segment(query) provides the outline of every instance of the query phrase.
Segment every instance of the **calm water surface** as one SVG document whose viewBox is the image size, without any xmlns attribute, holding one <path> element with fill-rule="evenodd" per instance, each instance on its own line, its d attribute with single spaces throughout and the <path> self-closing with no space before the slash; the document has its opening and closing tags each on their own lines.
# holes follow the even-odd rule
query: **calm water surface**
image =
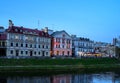
<svg viewBox="0 0 120 83">
<path fill-rule="evenodd" d="M 102 72 L 104 73 L 100 73 L 84 74 L 79 74 L 81 73 L 77 74 L 67 74 L 51 75 L 47 74 L 49 75 L 39 75 L 35 76 L 37 75 L 29 76 L 16 76 L 18 75 L 14 76 L 4 76 L 0 75 L 0 83 L 120 83 L 120 73 L 108 72 Z"/>
</svg>

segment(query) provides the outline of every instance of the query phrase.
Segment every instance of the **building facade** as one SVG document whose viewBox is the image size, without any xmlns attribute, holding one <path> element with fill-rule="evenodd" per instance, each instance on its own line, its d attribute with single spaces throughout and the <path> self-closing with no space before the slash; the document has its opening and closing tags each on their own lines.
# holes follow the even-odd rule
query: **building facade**
<svg viewBox="0 0 120 83">
<path fill-rule="evenodd" d="M 70 35 L 65 31 L 64 30 L 62 31 L 57 31 L 52 34 L 51 33 L 52 39 L 52 46 L 51 53 L 52 51 L 51 55 L 54 56 L 72 56 L 72 39 Z"/>
<path fill-rule="evenodd" d="M 94 45 L 95 49 L 95 53 L 96 53 L 103 57 L 115 57 L 115 46 L 110 44 L 111 43 L 101 42 L 95 42 Z"/>
<path fill-rule="evenodd" d="M 5 44 L 6 46 L 6 56 L 10 57 L 19 56 L 50 56 L 51 42 L 51 38 L 49 34 L 47 32 L 38 30 L 36 29 L 31 29 L 22 27 L 14 26 L 11 20 L 9 21 L 9 25 L 8 29 L 6 29 L 5 33 L 7 37 Z"/>
<path fill-rule="evenodd" d="M 94 51 L 94 42 L 87 38 L 77 37 L 75 36 L 77 35 L 73 35 L 71 36 L 72 38 L 72 43 L 73 55 L 78 57 L 81 56 L 79 57 L 83 56 L 87 56 L 89 53 L 93 53 Z"/>
<path fill-rule="evenodd" d="M 120 36 L 117 38 L 113 38 L 113 44 L 115 48 L 115 56 L 118 58 L 120 58 Z"/>
</svg>

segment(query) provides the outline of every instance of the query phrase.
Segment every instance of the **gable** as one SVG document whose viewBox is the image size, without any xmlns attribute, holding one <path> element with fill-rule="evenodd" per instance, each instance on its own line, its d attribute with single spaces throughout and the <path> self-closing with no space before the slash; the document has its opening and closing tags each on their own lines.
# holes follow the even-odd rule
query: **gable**
<svg viewBox="0 0 120 83">
<path fill-rule="evenodd" d="M 63 38 L 71 39 L 71 37 L 67 32 L 63 31 L 58 31 L 54 33 L 53 34 L 52 36 L 54 37 Z"/>
</svg>

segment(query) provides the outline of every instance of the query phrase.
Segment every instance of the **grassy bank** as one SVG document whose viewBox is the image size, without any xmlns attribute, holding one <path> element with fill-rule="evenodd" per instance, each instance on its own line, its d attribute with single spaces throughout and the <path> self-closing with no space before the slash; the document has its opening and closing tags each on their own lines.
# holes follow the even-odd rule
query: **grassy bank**
<svg viewBox="0 0 120 83">
<path fill-rule="evenodd" d="M 32 70 L 44 72 L 49 71 L 74 71 L 84 69 L 93 69 L 91 68 L 98 69 L 111 69 L 118 68 L 116 69 L 120 68 L 120 60 L 113 58 L 99 58 L 93 59 L 95 58 L 78 59 L 53 59 L 47 58 L 49 59 L 0 59 L 0 71 L 3 71 L 1 72 L 6 71 L 34 71 Z"/>
</svg>

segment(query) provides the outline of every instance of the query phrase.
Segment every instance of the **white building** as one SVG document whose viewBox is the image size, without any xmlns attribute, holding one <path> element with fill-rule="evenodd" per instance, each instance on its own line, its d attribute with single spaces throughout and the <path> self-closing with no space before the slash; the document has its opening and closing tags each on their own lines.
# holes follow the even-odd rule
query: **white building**
<svg viewBox="0 0 120 83">
<path fill-rule="evenodd" d="M 51 38 L 47 32 L 42 31 L 35 29 L 26 28 L 22 27 L 14 26 L 11 20 L 9 20 L 9 26 L 7 30 L 6 31 L 7 38 L 6 41 L 6 56 L 12 57 L 13 56 L 50 56 L 51 42 Z"/>
<path fill-rule="evenodd" d="M 100 56 L 107 57 L 114 57 L 115 55 L 115 46 L 110 44 L 111 43 L 101 42 L 95 42 L 94 46 L 95 48 L 95 53 L 98 53 L 102 55 Z"/>
<path fill-rule="evenodd" d="M 90 53 L 94 52 L 94 42 L 87 38 L 77 37 L 75 36 L 77 35 L 72 35 L 72 45 L 73 51 L 73 55 L 78 56 L 85 56 Z"/>
</svg>

